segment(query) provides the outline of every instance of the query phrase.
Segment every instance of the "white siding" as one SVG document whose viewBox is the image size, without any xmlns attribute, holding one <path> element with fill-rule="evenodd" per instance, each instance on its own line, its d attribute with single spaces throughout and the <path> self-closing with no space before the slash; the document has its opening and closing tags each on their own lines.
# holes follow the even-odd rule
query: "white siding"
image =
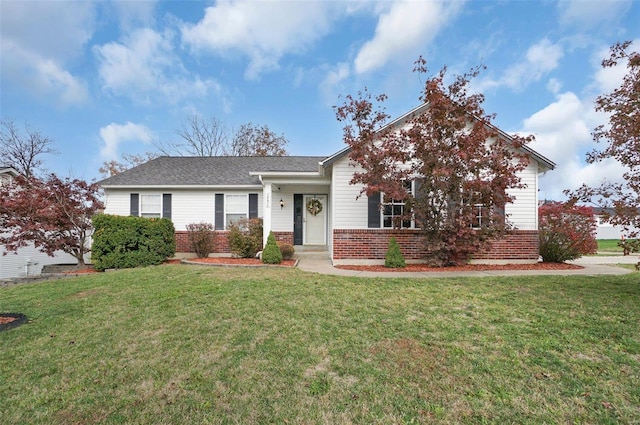
<svg viewBox="0 0 640 425">
<path fill-rule="evenodd" d="M 341 229 L 358 229 L 367 228 L 367 198 L 365 194 L 356 200 L 362 186 L 349 184 L 353 173 L 358 169 L 350 166 L 348 157 L 344 157 L 333 165 L 333 199 L 332 204 L 336 206 L 333 210 L 334 228 Z M 523 230 L 537 230 L 537 216 L 538 164 L 533 160 L 527 168 L 518 174 L 522 182 L 528 186 L 522 189 L 513 189 L 508 192 L 515 197 L 514 202 L 507 205 L 505 211 L 509 216 L 509 221 L 517 228 Z"/>
<path fill-rule="evenodd" d="M 349 165 L 349 157 L 345 156 L 333 164 L 332 175 L 333 186 L 332 197 L 332 205 L 337 206 L 333 209 L 332 220 L 334 229 L 362 229 L 367 228 L 368 222 L 367 218 L 368 208 L 366 195 L 363 195 L 356 200 L 363 185 L 353 185 L 349 183 L 354 173 L 358 169 Z"/>
<path fill-rule="evenodd" d="M 6 249 L 0 244 L 0 279 L 23 277 L 36 275 L 40 274 L 43 266 L 50 264 L 76 264 L 77 260 L 70 255 L 60 251 L 53 257 L 39 251 L 31 244 L 18 250 L 17 254 L 13 252 L 9 252 L 5 255 Z"/>
<path fill-rule="evenodd" d="M 172 221 L 177 231 L 185 231 L 187 224 L 203 222 L 214 223 L 215 201 L 215 193 L 234 194 L 241 194 L 258 193 L 258 215 L 262 216 L 262 189 L 242 190 L 233 191 L 227 190 L 216 190 L 212 189 L 202 190 L 161 190 L 109 189 L 105 191 L 105 214 L 128 216 L 130 213 L 130 197 L 131 193 L 145 194 L 156 194 L 171 193 L 172 197 Z"/>
<path fill-rule="evenodd" d="M 512 189 L 507 192 L 515 197 L 514 201 L 505 207 L 505 212 L 508 216 L 508 221 L 520 230 L 537 230 L 537 215 L 538 165 L 536 161 L 531 161 L 527 168 L 518 174 L 522 183 L 526 184 L 526 188 L 520 189 Z"/>
</svg>

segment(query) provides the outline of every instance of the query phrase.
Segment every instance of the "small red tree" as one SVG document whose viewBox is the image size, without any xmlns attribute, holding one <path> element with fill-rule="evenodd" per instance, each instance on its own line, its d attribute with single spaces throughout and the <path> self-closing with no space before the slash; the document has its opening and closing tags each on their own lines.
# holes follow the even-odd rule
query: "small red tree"
<svg viewBox="0 0 640 425">
<path fill-rule="evenodd" d="M 558 263 L 575 259 L 587 254 L 592 254 L 597 251 L 596 232 L 596 220 L 591 207 L 577 205 L 573 202 L 562 203 L 554 202 L 545 204 L 539 207 L 539 232 L 540 254 L 545 262 L 553 262 Z"/>
<path fill-rule="evenodd" d="M 75 257 L 80 265 L 84 264 L 84 255 L 89 252 L 88 239 L 91 233 L 91 217 L 104 207 L 98 196 L 98 186 L 78 179 L 60 179 L 54 173 L 43 180 L 19 176 L 10 184 L 0 187 L 0 228 L 4 230 L 0 236 L 0 243 L 4 244 L 7 251 L 15 251 L 31 242 L 43 252 L 51 256 L 57 251 L 63 251 Z"/>
<path fill-rule="evenodd" d="M 522 186 L 516 172 L 523 170 L 529 161 L 519 149 L 534 137 L 506 136 L 490 123 L 496 116 L 487 114 L 482 107 L 484 95 L 468 93 L 468 84 L 480 71 L 479 67 L 456 78 L 450 85 L 445 86 L 446 67 L 436 75 L 427 79 L 419 99 L 425 104 L 403 122 L 386 125 L 389 118 L 382 106 L 374 107 L 374 101 L 381 105 L 387 98 L 383 94 L 374 99 L 366 90 L 357 97 L 347 96 L 344 104 L 336 109 L 337 120 L 344 122 L 343 139 L 351 149 L 350 159 L 363 170 L 354 173 L 351 183 L 364 185 L 361 193 L 372 197 L 381 192 L 388 198 L 406 203 L 405 215 L 397 223 L 413 219 L 416 227 L 424 231 L 429 263 L 440 266 L 453 265 L 467 262 L 471 254 L 508 230 L 508 225 L 504 215 L 504 205 L 513 200 L 506 190 Z M 419 57 L 414 70 L 420 74 L 427 74 L 426 61 Z M 413 194 L 406 190 L 407 180 L 416 180 L 418 188 Z"/>
</svg>

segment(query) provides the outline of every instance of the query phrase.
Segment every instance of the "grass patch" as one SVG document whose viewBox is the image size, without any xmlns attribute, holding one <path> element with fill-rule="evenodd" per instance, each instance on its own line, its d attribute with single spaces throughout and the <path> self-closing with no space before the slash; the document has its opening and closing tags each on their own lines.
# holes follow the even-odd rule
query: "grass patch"
<svg viewBox="0 0 640 425">
<path fill-rule="evenodd" d="M 121 271 L 0 289 L 0 311 L 24 312 L 32 322 L 0 334 L 0 416 L 6 424 L 127 423 L 147 424 L 164 423 L 344 423 L 634 423 L 640 415 L 640 286 L 636 274 L 617 276 L 556 276 L 422 279 L 356 278 L 311 274 L 295 269 L 256 269 L 212 268 L 176 265 Z"/>
<path fill-rule="evenodd" d="M 623 249 L 617 245 L 620 240 L 618 239 L 601 239 L 597 240 L 598 250 L 598 251 L 609 252 L 617 252 L 622 253 Z"/>
</svg>

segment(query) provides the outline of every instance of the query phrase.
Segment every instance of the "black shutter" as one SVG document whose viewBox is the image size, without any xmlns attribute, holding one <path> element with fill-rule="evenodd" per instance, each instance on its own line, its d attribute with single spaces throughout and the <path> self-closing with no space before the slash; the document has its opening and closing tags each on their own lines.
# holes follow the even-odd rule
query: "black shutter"
<svg viewBox="0 0 640 425">
<path fill-rule="evenodd" d="M 139 216 L 139 194 L 135 193 L 131 193 L 130 196 L 130 215 L 133 216 Z"/>
<path fill-rule="evenodd" d="M 215 224 L 214 226 L 216 230 L 224 230 L 224 194 L 215 194 Z"/>
<path fill-rule="evenodd" d="M 368 228 L 380 228 L 381 223 L 380 222 L 380 201 L 381 197 L 379 191 L 368 198 Z"/>
<path fill-rule="evenodd" d="M 257 218 L 258 216 L 258 194 L 254 193 L 250 193 L 248 199 L 249 197 L 248 204 L 249 218 Z"/>
<path fill-rule="evenodd" d="M 172 195 L 170 194 L 163 194 L 162 199 L 162 217 L 171 219 L 172 209 Z"/>
</svg>

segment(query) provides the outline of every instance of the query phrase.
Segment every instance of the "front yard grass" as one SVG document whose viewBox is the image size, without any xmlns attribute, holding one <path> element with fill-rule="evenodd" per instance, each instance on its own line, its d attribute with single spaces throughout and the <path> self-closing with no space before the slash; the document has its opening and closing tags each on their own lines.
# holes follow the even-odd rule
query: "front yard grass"
<svg viewBox="0 0 640 425">
<path fill-rule="evenodd" d="M 611 252 L 622 253 L 623 251 L 622 247 L 618 246 L 619 239 L 598 239 L 597 242 L 599 252 Z"/>
<path fill-rule="evenodd" d="M 311 274 L 294 269 L 213 268 L 175 265 L 120 271 L 0 289 L 0 311 L 25 313 L 32 322 L 0 334 L 0 418 L 4 424 L 133 423 L 263 424 L 516 423 L 636 423 L 640 417 L 640 286 L 637 273 L 621 276 L 554 276 L 426 279 L 352 278 Z"/>
</svg>

